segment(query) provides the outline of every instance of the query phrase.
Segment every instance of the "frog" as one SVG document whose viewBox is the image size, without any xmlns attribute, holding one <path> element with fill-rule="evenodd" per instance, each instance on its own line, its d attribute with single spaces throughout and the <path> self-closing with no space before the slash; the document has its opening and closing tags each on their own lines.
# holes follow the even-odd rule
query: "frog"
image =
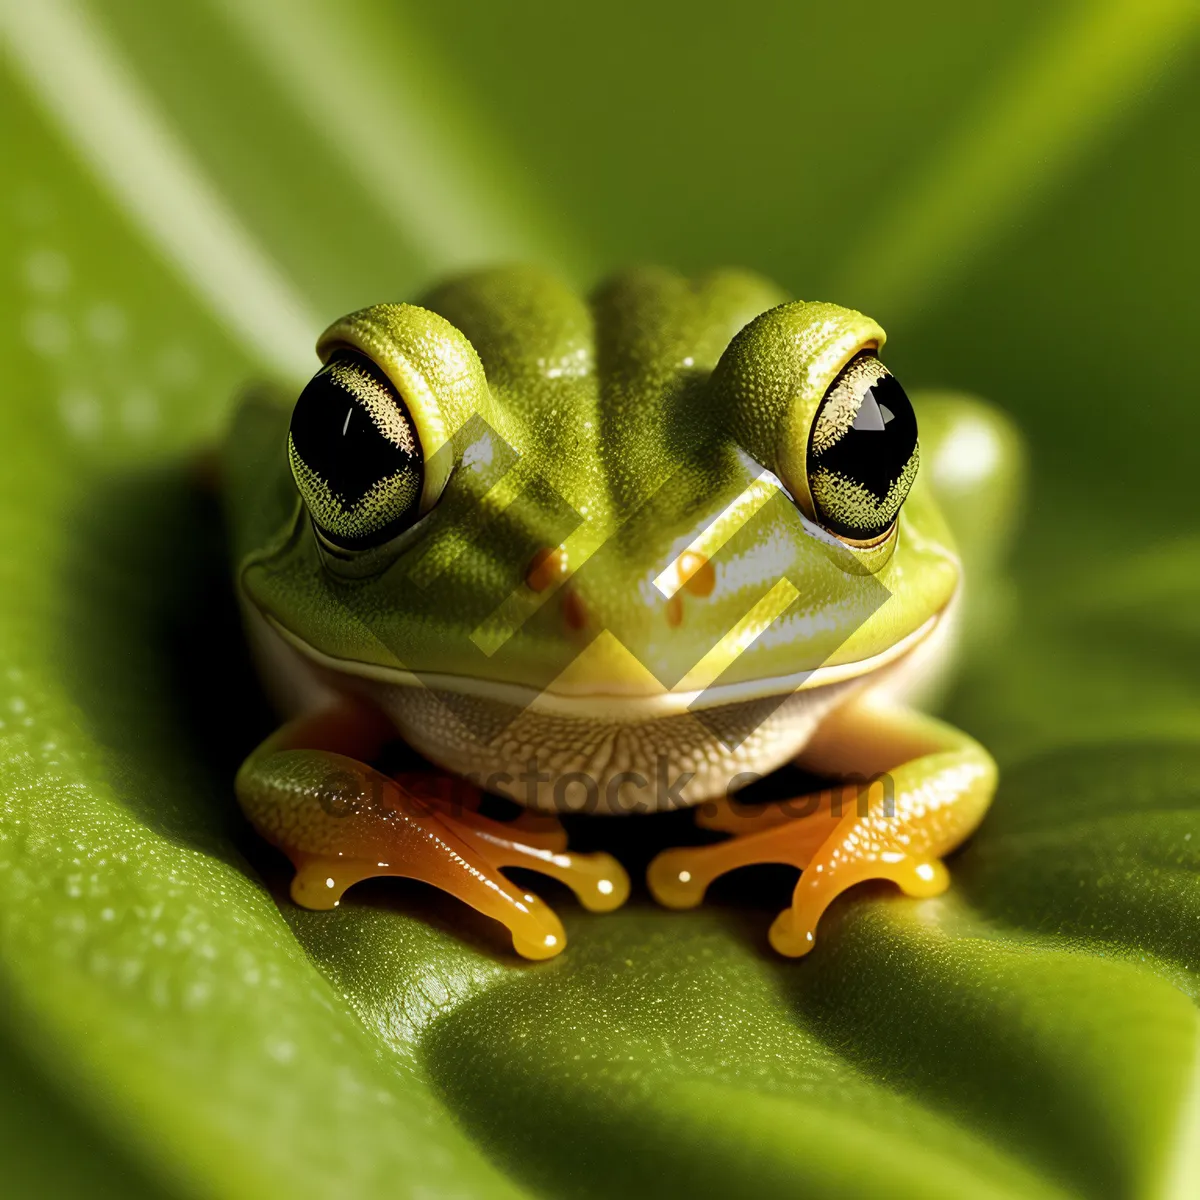
<svg viewBox="0 0 1200 1200">
<path fill-rule="evenodd" d="M 769 927 L 770 946 L 786 957 L 807 955 L 828 905 L 860 882 L 886 880 L 910 897 L 933 898 L 950 885 L 945 858 L 975 832 L 997 790 L 997 764 L 979 741 L 927 712 L 964 636 L 964 593 L 988 595 L 1021 494 L 1021 438 L 1001 411 L 965 393 L 907 393 L 882 360 L 886 333 L 874 319 L 833 302 L 796 300 L 759 273 L 729 267 L 690 277 L 657 266 L 622 270 L 585 295 L 540 266 L 503 266 L 452 277 L 412 302 L 375 303 L 337 320 L 317 339 L 318 370 L 298 395 L 256 392 L 237 408 L 222 456 L 235 583 L 254 663 L 284 721 L 245 761 L 235 779 L 236 798 L 253 828 L 292 861 L 291 901 L 328 911 L 360 880 L 392 875 L 429 883 L 505 926 L 517 956 L 544 961 L 566 948 L 564 925 L 550 904 L 505 873 L 523 867 L 568 885 L 585 909 L 608 913 L 628 900 L 631 879 L 615 855 L 572 851 L 562 816 L 629 821 L 666 810 L 692 809 L 704 841 L 664 848 L 645 872 L 650 896 L 670 910 L 699 906 L 713 880 L 735 868 L 769 862 L 799 869 L 792 900 Z M 746 803 L 746 787 L 796 765 L 817 781 L 795 797 Z M 403 771 L 385 760 L 396 743 L 413 755 Z M 512 803 L 514 818 L 488 808 L 491 795 Z"/>
</svg>

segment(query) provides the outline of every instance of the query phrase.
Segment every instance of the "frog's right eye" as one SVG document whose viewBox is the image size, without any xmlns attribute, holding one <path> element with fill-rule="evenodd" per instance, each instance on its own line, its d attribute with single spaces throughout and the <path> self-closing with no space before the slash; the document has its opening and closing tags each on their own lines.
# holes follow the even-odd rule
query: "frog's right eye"
<svg viewBox="0 0 1200 1200">
<path fill-rule="evenodd" d="M 807 458 L 807 480 L 812 506 L 820 523 L 836 535 L 855 544 L 882 538 L 894 523 L 918 470 L 919 458 L 916 417 L 904 389 L 871 350 L 853 357 L 833 381 L 816 413 L 809 439 Z"/>
<path fill-rule="evenodd" d="M 292 416 L 288 441 L 288 455 L 293 477 L 315 526 L 330 544 L 346 550 L 366 549 L 388 540 L 414 521 L 418 515 L 424 479 L 421 447 L 410 412 L 389 378 L 369 359 L 357 351 L 342 349 L 313 378 L 298 398 Z"/>
</svg>

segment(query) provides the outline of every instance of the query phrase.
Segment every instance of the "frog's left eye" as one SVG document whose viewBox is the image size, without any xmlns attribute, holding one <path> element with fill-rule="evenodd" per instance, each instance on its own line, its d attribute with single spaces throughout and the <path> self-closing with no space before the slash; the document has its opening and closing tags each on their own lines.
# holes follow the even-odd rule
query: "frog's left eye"
<svg viewBox="0 0 1200 1200">
<path fill-rule="evenodd" d="M 341 350 L 316 374 L 299 397 L 292 415 L 288 444 L 289 459 L 295 483 L 319 532 L 336 547 L 352 550 L 378 545 L 412 523 L 418 514 L 424 474 L 420 445 L 409 410 L 387 376 L 369 358 L 353 350 Z"/>
<path fill-rule="evenodd" d="M 899 383 L 871 351 L 858 354 L 844 367 L 826 393 L 814 417 L 807 453 L 808 485 L 817 517 L 828 530 L 851 541 L 871 541 L 888 533 L 917 473 L 919 458 L 916 419 L 910 401 Z"/>
</svg>

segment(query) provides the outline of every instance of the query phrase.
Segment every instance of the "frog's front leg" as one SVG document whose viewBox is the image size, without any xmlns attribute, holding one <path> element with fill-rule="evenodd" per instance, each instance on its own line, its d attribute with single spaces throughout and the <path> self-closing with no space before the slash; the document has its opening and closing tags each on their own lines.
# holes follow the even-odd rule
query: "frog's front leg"
<svg viewBox="0 0 1200 1200">
<path fill-rule="evenodd" d="M 950 880 L 941 858 L 962 843 L 980 823 L 995 790 L 997 774 L 993 760 L 979 744 L 953 727 L 911 710 L 879 708 L 864 698 L 832 713 L 802 757 L 804 765 L 825 774 L 873 781 L 835 788 L 783 804 L 751 808 L 721 801 L 701 823 L 735 835 L 714 845 L 666 850 L 651 863 L 647 881 L 657 901 L 671 908 L 689 908 L 700 903 L 710 882 L 733 868 L 752 864 L 783 863 L 802 869 L 790 907 L 781 913 L 769 931 L 772 946 L 786 956 L 801 956 L 812 948 L 819 918 L 836 896 L 856 884 L 873 878 L 893 881 L 909 896 L 928 897 L 944 891 Z"/>
<path fill-rule="evenodd" d="M 334 909 L 349 886 L 366 878 L 391 875 L 417 879 L 438 887 L 508 926 L 517 953 L 532 960 L 553 957 L 565 947 L 566 937 L 557 916 L 544 902 L 511 883 L 500 873 L 504 867 L 524 867 L 555 877 L 570 886 L 584 906 L 596 912 L 618 908 L 628 896 L 629 881 L 622 867 L 609 854 L 570 854 L 561 830 L 538 828 L 530 822 L 501 823 L 436 799 L 436 790 L 406 786 L 366 765 L 395 734 L 389 722 L 376 708 L 348 698 L 326 710 L 299 718 L 283 727 L 251 754 L 236 777 L 239 803 L 258 832 L 286 853 L 297 869 L 290 891 L 296 903 L 311 909 Z"/>
</svg>

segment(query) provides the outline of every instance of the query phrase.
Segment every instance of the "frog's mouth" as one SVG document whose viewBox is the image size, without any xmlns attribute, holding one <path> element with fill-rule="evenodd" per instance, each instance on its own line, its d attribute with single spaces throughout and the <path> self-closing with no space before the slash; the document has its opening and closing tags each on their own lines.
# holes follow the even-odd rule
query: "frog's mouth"
<svg viewBox="0 0 1200 1200">
<path fill-rule="evenodd" d="M 665 688 L 613 634 L 602 633 L 548 686 L 540 690 L 524 684 L 445 673 L 410 671 L 406 669 L 331 656 L 315 648 L 269 616 L 253 611 L 264 631 L 269 629 L 296 651 L 330 683 L 340 677 L 391 687 L 415 687 L 488 699 L 505 705 L 572 718 L 602 719 L 624 723 L 639 722 L 832 686 L 873 675 L 903 660 L 925 643 L 944 641 L 931 635 L 944 627 L 955 605 L 953 601 L 882 652 L 857 661 L 825 665 L 793 673 L 734 682 L 718 682 L 719 669 L 708 677 L 694 669 L 672 689 Z"/>
</svg>

